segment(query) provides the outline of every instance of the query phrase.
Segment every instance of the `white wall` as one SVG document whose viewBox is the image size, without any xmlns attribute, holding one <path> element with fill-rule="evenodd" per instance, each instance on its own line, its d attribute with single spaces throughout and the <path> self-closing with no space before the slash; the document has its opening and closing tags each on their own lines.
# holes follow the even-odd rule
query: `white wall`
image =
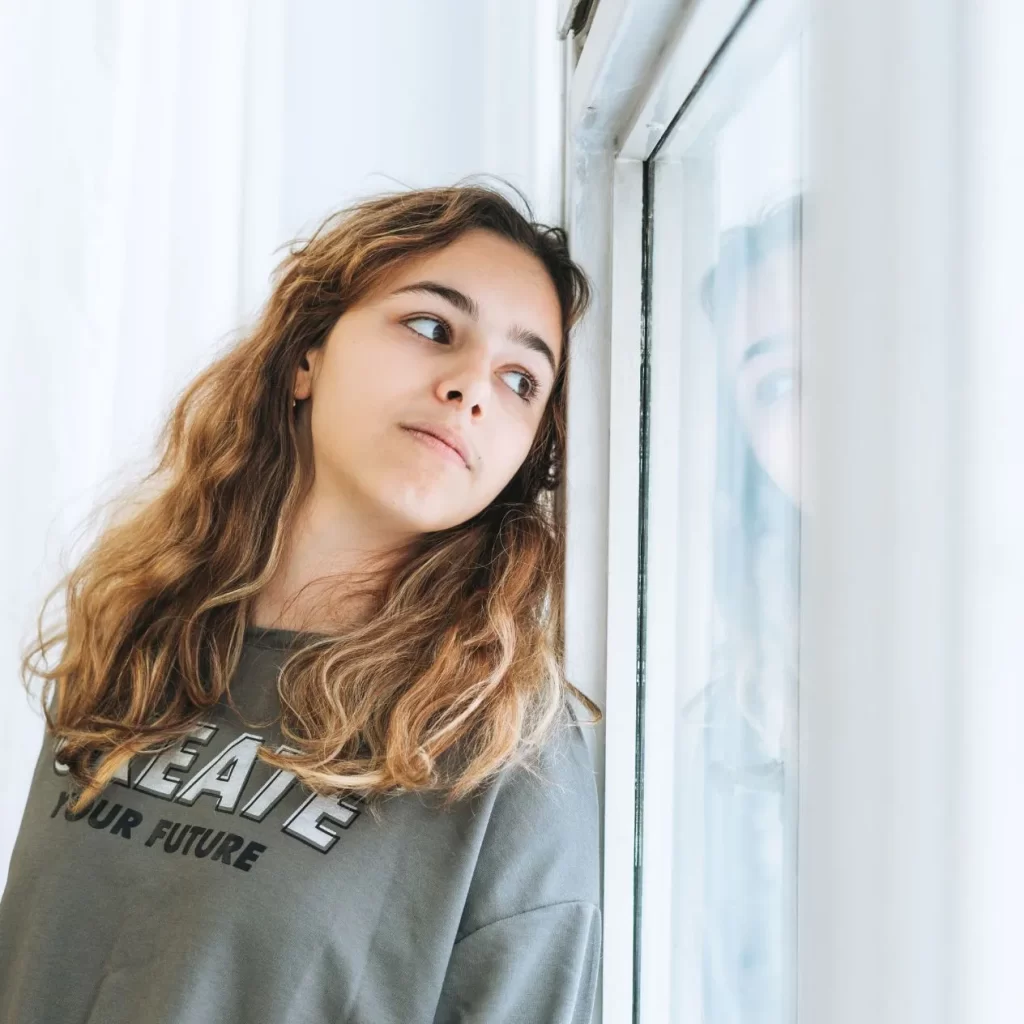
<svg viewBox="0 0 1024 1024">
<path fill-rule="evenodd" d="M 179 0 L 172 5 L 92 0 L 0 1 L 0 351 L 6 372 L 0 378 L 0 477 L 3 481 L 0 610 L 0 886 L 4 879 L 42 735 L 42 717 L 20 688 L 17 653 L 33 630 L 42 597 L 90 537 L 81 530 L 87 512 L 130 471 L 137 471 L 175 394 L 265 299 L 274 248 L 311 229 L 324 214 L 367 192 L 450 183 L 468 174 L 497 173 L 527 193 L 540 220 L 557 222 L 560 197 L 560 51 L 556 36 L 557 0 L 393 0 L 386 4 L 331 0 Z"/>
</svg>

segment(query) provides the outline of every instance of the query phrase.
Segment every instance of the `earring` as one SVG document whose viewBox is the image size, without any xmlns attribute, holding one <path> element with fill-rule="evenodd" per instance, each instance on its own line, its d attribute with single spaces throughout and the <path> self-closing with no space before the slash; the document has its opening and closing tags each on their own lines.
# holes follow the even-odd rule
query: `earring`
<svg viewBox="0 0 1024 1024">
<path fill-rule="evenodd" d="M 292 407 L 293 412 L 296 408 L 297 404 L 297 400 L 294 396 L 293 398 Z"/>
</svg>

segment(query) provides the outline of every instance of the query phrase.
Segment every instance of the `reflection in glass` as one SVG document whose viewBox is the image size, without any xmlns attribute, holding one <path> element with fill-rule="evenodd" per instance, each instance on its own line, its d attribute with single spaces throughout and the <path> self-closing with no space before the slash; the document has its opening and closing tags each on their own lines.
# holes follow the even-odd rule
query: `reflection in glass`
<svg viewBox="0 0 1024 1024">
<path fill-rule="evenodd" d="M 801 38 L 739 33 L 655 158 L 652 242 L 651 372 L 658 375 L 651 392 L 650 477 L 663 506 L 648 508 L 647 716 L 675 707 L 672 757 L 645 752 L 645 839 L 651 857 L 660 834 L 646 821 L 669 808 L 650 806 L 653 792 L 664 803 L 652 764 L 671 763 L 671 923 L 661 931 L 656 892 L 643 885 L 644 935 L 670 938 L 666 981 L 649 980 L 644 1015 L 689 1024 L 792 1024 L 795 1019 L 796 739 L 800 501 L 800 286 L 803 177 L 801 163 Z M 665 536 L 675 526 L 677 559 L 664 568 Z M 663 740 L 658 724 L 647 717 L 653 749 Z M 657 602 L 673 606 L 675 618 L 658 614 Z M 666 476 L 678 481 L 676 499 L 664 487 Z M 678 440 L 666 444 L 665 434 L 675 429 Z M 678 509 L 665 513 L 666 494 Z M 676 636 L 660 636 L 675 621 Z"/>
<path fill-rule="evenodd" d="M 705 843 L 704 1011 L 707 1022 L 781 1022 L 787 973 L 785 924 L 787 912 L 785 845 L 787 764 L 784 747 L 788 696 L 796 681 L 799 455 L 797 440 L 799 390 L 797 309 L 799 198 L 772 209 L 760 221 L 724 232 L 720 240 L 718 263 L 705 279 L 702 297 L 715 329 L 719 387 L 714 530 L 714 613 L 713 672 L 703 696 Z"/>
</svg>

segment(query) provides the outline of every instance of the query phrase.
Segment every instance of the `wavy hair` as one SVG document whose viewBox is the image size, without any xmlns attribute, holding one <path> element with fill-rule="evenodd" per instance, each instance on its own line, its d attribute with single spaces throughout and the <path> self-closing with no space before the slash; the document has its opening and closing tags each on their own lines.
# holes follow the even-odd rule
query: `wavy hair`
<svg viewBox="0 0 1024 1024">
<path fill-rule="evenodd" d="M 490 505 L 459 526 L 418 536 L 367 579 L 368 613 L 328 634 L 310 634 L 283 663 L 277 681 L 286 751 L 261 746 L 257 756 L 321 795 L 347 793 L 364 800 L 411 791 L 444 791 L 446 806 L 470 793 L 513 762 L 528 764 L 557 728 L 575 719 L 566 697 L 571 693 L 601 722 L 601 709 L 565 678 L 560 648 L 564 534 L 554 501 L 564 463 L 569 335 L 591 301 L 587 275 L 569 256 L 565 231 L 534 222 L 527 200 L 525 214 L 496 188 L 463 184 L 373 195 L 330 215 L 305 241 L 293 242 L 271 276 L 271 291 L 252 327 L 183 390 L 157 436 L 155 468 L 113 499 L 114 510 L 80 562 L 46 595 L 33 642 L 22 651 L 21 676 L 27 690 L 33 675 L 45 680 L 39 702 L 72 786 L 69 811 L 89 805 L 132 756 L 164 749 L 184 738 L 223 697 L 233 707 L 228 686 L 241 658 L 245 627 L 255 597 L 274 576 L 296 515 L 313 480 L 308 400 L 293 407 L 292 384 L 306 350 L 323 344 L 337 319 L 410 260 L 441 250 L 469 229 L 484 228 L 511 240 L 541 259 L 557 291 L 562 315 L 563 357 L 530 452 L 515 476 Z M 49 600 L 64 590 L 61 622 L 44 636 L 43 620 Z M 52 670 L 32 663 L 57 644 L 64 645 Z"/>
</svg>

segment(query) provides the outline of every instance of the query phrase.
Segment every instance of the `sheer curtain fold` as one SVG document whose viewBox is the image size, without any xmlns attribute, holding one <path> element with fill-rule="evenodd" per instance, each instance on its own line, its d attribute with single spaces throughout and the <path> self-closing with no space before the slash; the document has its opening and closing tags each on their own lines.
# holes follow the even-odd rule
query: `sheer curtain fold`
<svg viewBox="0 0 1024 1024">
<path fill-rule="evenodd" d="M 0 420 L 5 495 L 3 549 L 3 569 L 21 585 L 5 587 L 0 632 L 7 689 L 17 688 L 15 657 L 46 588 L 53 584 L 62 552 L 85 541 L 79 529 L 88 510 L 149 463 L 155 428 L 187 379 L 254 313 L 265 289 L 274 246 L 281 242 L 278 218 L 284 33 L 281 0 L 138 4 L 91 2 L 0 6 L 0 194 L 9 198 L 0 204 L 0 334 L 5 364 Z M 3 715 L 4 747 L 12 771 L 3 774 L 0 798 L 14 819 L 3 829 L 0 862 L 5 870 L 38 741 L 38 721 L 15 694 L 18 715 Z"/>
</svg>

